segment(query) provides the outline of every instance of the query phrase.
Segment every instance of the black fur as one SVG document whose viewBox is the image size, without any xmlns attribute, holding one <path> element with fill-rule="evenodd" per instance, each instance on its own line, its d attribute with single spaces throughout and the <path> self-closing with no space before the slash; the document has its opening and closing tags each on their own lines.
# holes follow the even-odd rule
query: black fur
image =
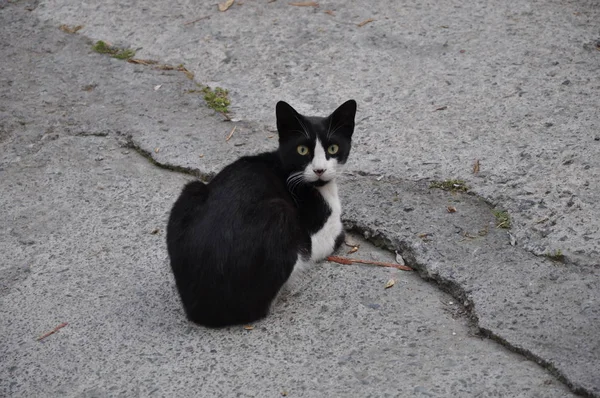
<svg viewBox="0 0 600 398">
<path fill-rule="evenodd" d="M 299 256 L 309 259 L 311 251 L 311 235 L 321 228 L 332 211 L 313 185 L 302 183 L 293 187 L 293 196 L 288 188 L 287 180 L 291 173 L 304 169 L 312 158 L 298 154 L 297 145 L 306 145 L 313 149 L 317 137 L 328 145 L 334 143 L 339 146 L 338 163 L 346 162 L 350 149 L 356 103 L 352 100 L 345 103 L 327 118 L 303 117 L 284 102 L 277 103 L 277 119 L 280 146 L 277 151 L 242 158 L 224 168 L 208 185 L 198 181 L 187 184 L 172 209 L 167 228 L 167 246 L 176 283 L 188 319 L 205 326 L 218 327 L 255 321 L 267 315 L 271 302 L 288 279 Z M 325 140 L 333 125 L 338 132 Z"/>
</svg>

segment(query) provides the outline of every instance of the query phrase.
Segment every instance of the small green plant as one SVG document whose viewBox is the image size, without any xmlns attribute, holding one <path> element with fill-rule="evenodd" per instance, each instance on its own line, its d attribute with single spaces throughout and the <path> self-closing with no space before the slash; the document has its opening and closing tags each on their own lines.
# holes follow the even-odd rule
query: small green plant
<svg viewBox="0 0 600 398">
<path fill-rule="evenodd" d="M 130 49 L 123 49 L 111 46 L 104 42 L 105 41 L 99 40 L 92 46 L 92 50 L 101 54 L 106 54 L 110 55 L 114 58 L 123 60 L 127 60 L 135 56 L 135 51 Z"/>
<path fill-rule="evenodd" d="M 461 191 L 462 192 L 467 192 L 469 188 L 463 180 L 455 179 L 449 179 L 442 181 L 434 181 L 430 184 L 429 188 L 436 188 L 448 191 L 455 192 Z"/>
<path fill-rule="evenodd" d="M 507 211 L 499 210 L 493 210 L 493 215 L 495 216 L 496 220 L 496 227 L 499 228 L 510 229 L 511 227 L 511 221 L 509 213 Z"/>
<path fill-rule="evenodd" d="M 228 96 L 228 91 L 219 87 L 217 87 L 213 90 L 208 86 L 201 89 L 204 94 L 204 98 L 206 102 L 208 107 L 218 112 L 226 114 L 229 112 L 228 107 L 230 105 L 230 101 L 227 96 Z"/>
<path fill-rule="evenodd" d="M 560 262 L 564 262 L 565 261 L 565 257 L 561 250 L 559 248 L 552 253 L 545 254 L 547 255 L 545 256 L 554 261 Z"/>
<path fill-rule="evenodd" d="M 113 58 L 124 60 L 127 60 L 134 57 L 135 55 L 135 51 L 130 49 L 122 49 L 122 50 L 114 55 L 113 54 Z"/>
</svg>

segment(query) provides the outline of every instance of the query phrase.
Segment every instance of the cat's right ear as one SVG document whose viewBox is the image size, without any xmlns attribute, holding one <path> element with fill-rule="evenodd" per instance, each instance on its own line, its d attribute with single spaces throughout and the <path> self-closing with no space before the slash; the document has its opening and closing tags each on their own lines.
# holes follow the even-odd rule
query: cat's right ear
<svg viewBox="0 0 600 398">
<path fill-rule="evenodd" d="M 279 134 L 287 132 L 302 130 L 301 125 L 299 121 L 300 116 L 297 111 L 284 101 L 279 101 L 276 106 L 276 111 L 277 127 Z"/>
</svg>

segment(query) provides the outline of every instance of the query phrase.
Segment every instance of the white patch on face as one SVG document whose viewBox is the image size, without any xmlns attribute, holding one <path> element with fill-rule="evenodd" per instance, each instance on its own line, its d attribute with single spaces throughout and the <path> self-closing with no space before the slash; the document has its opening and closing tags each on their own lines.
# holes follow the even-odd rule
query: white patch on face
<svg viewBox="0 0 600 398">
<path fill-rule="evenodd" d="M 333 158 L 327 159 L 323 145 L 317 137 L 315 145 L 313 159 L 306 167 L 303 174 L 306 182 L 314 182 L 320 179 L 324 181 L 332 181 L 336 176 L 338 165 L 337 159 Z M 319 176 L 315 171 L 318 170 L 324 170 L 323 174 Z"/>
<path fill-rule="evenodd" d="M 311 260 L 316 261 L 322 260 L 333 253 L 336 239 L 341 233 L 343 228 L 341 220 L 341 204 L 339 199 L 337 185 L 335 180 L 321 187 L 316 187 L 331 210 L 331 214 L 321 229 L 311 236 Z"/>
</svg>

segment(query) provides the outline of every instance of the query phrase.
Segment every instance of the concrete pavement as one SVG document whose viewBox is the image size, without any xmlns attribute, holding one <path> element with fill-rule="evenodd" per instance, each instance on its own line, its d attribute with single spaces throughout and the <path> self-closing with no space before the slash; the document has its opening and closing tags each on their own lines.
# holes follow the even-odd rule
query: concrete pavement
<svg viewBox="0 0 600 398">
<path fill-rule="evenodd" d="M 324 3 L 317 9 L 248 1 L 221 14 L 211 5 L 111 3 L 94 9 L 65 2 L 15 3 L 0 9 L 2 34 L 0 126 L 3 234 L 0 243 L 6 259 L 2 273 L 2 357 L 8 359 L 0 374 L 2 392 L 17 396 L 69 395 L 80 396 L 282 394 L 296 395 L 565 396 L 571 391 L 592 396 L 600 395 L 600 309 L 594 200 L 598 194 L 596 150 L 598 85 L 592 78 L 599 58 L 589 21 L 599 12 L 594 3 L 578 3 L 576 12 L 552 1 L 536 7 L 521 1 L 510 9 L 480 3 L 467 10 L 457 2 L 447 9 L 372 6 L 367 10 L 358 3 Z M 390 249 L 399 250 L 431 285 L 414 276 L 365 267 L 319 265 L 302 290 L 274 308 L 273 315 L 250 331 L 237 328 L 211 332 L 188 324 L 183 318 L 169 273 L 162 231 L 168 210 L 187 176 L 159 169 L 145 158 L 208 178 L 236 156 L 275 147 L 273 105 L 281 97 L 307 113 L 325 113 L 350 96 L 360 103 L 355 149 L 341 186 L 347 227 Z M 86 36 L 140 49 L 137 56 L 193 69 L 196 81 L 230 88 L 234 122 L 225 122 L 206 107 L 193 82 L 177 71 L 160 71 L 93 53 Z M 475 195 L 431 190 L 428 182 L 448 178 L 466 179 Z M 509 232 L 497 228 L 491 206 L 509 210 L 514 226 Z M 551 71 L 578 77 L 550 91 Z M 389 258 L 391 254 L 362 245 L 358 257 Z M 34 338 L 62 322 L 70 324 L 40 344 Z M 60 23 L 85 25 L 77 36 L 56 29 Z M 496 47 L 486 48 L 478 32 L 488 25 Z M 563 264 L 538 255 L 558 251 L 566 254 Z M 350 21 L 366 19 L 370 13 L 378 20 L 359 28 Z M 552 28 L 561 35 L 550 43 L 540 32 Z M 528 117 L 540 122 L 547 111 L 554 118 L 538 128 Z M 541 64 L 542 55 L 561 59 L 557 65 Z M 471 174 L 472 160 L 481 159 L 481 173 Z M 398 279 L 396 287 L 382 289 L 390 276 Z M 516 81 L 521 91 L 503 98 Z M 442 69 L 453 78 L 436 83 Z M 462 53 L 449 52 L 460 37 Z M 194 15 L 210 17 L 188 26 Z M 236 134 L 224 141 L 235 123 Z M 434 42 L 446 39 L 435 52 Z M 500 86 L 497 91 L 479 86 Z"/>
</svg>

